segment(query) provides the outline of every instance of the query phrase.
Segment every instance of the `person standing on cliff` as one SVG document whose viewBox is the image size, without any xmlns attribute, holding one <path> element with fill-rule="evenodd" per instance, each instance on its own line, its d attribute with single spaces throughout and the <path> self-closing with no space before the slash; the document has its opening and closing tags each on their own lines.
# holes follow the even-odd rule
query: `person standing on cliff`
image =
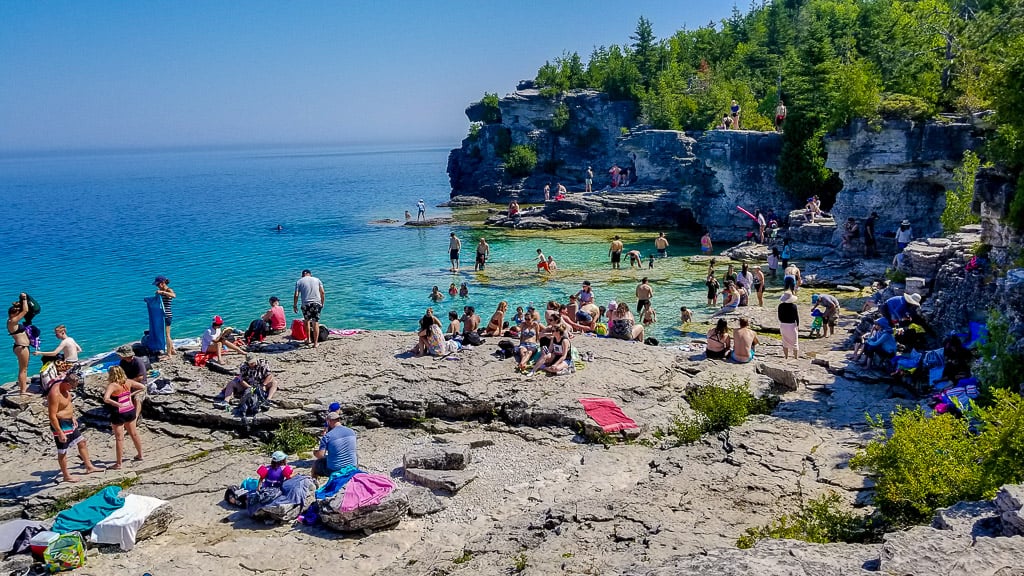
<svg viewBox="0 0 1024 576">
<path fill-rule="evenodd" d="M 734 98 L 731 102 L 730 111 L 730 117 L 731 115 L 733 129 L 740 130 L 740 114 L 741 108 L 737 101 Z"/>
<path fill-rule="evenodd" d="M 896 231 L 895 238 L 897 245 L 898 251 L 902 252 L 913 239 L 913 233 L 910 221 L 906 219 L 904 219 Z"/>
<path fill-rule="evenodd" d="M 417 202 L 417 222 L 421 221 L 425 221 L 425 204 L 422 198 Z"/>
<path fill-rule="evenodd" d="M 593 178 L 594 177 L 592 167 L 588 165 L 585 175 L 585 192 L 588 193 L 592 192 L 592 188 Z"/>
<path fill-rule="evenodd" d="M 311 274 L 310 270 L 304 269 L 301 277 L 296 283 L 293 298 L 293 311 L 298 313 L 301 298 L 301 309 L 307 330 L 307 343 L 312 343 L 313 348 L 317 348 L 319 341 L 319 321 L 325 300 L 325 294 L 322 282 Z"/>
<path fill-rule="evenodd" d="M 157 287 L 155 294 L 161 298 L 164 313 L 165 327 L 166 349 L 167 356 L 175 356 L 175 351 L 173 341 L 171 335 L 171 328 L 173 316 L 172 307 L 172 301 L 176 298 L 176 294 L 173 289 L 169 287 L 169 279 L 161 275 L 155 278 L 153 285 Z"/>
<path fill-rule="evenodd" d="M 72 405 L 71 391 L 79 384 L 78 376 L 72 373 L 67 376 L 51 388 L 47 396 L 48 419 L 53 435 L 57 450 L 57 458 L 63 480 L 67 482 L 78 482 L 79 479 L 71 475 L 67 466 L 67 452 L 72 447 L 77 447 L 79 455 L 83 462 L 87 474 L 101 472 L 102 468 L 94 466 L 90 457 L 86 441 L 83 436 Z"/>
<path fill-rule="evenodd" d="M 450 272 L 458 272 L 460 265 L 460 259 L 461 241 L 453 231 L 450 234 L 449 253 L 451 265 Z"/>
<path fill-rule="evenodd" d="M 619 269 L 620 265 L 622 252 L 624 245 L 620 238 L 620 236 L 616 235 L 610 245 L 609 254 L 613 270 L 614 269 Z"/>
<path fill-rule="evenodd" d="M 701 252 L 704 254 L 710 254 L 712 251 L 712 242 L 710 232 L 710 230 L 705 230 L 705 234 L 701 237 L 700 242 Z"/>
<path fill-rule="evenodd" d="M 544 186 L 543 190 L 544 194 L 544 201 L 549 203 L 550 199 L 551 183 L 549 182 Z"/>
<path fill-rule="evenodd" d="M 869 217 L 865 219 L 863 227 L 864 231 L 865 257 L 872 258 L 877 256 L 877 243 L 875 233 L 875 225 L 878 218 L 877 212 L 872 211 Z"/>
<path fill-rule="evenodd" d="M 780 99 L 779 103 L 775 111 L 775 128 L 776 132 L 783 132 L 783 125 L 787 115 L 787 109 L 782 100 Z"/>
</svg>

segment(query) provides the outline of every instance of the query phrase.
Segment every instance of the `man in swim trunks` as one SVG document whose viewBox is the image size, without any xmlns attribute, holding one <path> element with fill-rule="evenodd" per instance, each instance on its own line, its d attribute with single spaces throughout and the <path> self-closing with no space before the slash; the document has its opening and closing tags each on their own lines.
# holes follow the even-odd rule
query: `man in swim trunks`
<svg viewBox="0 0 1024 576">
<path fill-rule="evenodd" d="M 643 277 L 640 284 L 636 287 L 636 296 L 638 300 L 637 305 L 637 315 L 642 316 L 645 309 L 651 307 L 651 299 L 653 296 L 653 288 L 648 282 L 648 277 Z"/>
<path fill-rule="evenodd" d="M 609 249 L 609 254 L 611 259 L 612 269 L 620 269 L 621 256 L 624 245 L 619 236 L 615 235 Z"/>
<path fill-rule="evenodd" d="M 630 268 L 632 269 L 635 265 L 637 269 L 642 268 L 642 254 L 637 250 L 632 250 L 626 253 L 630 261 Z"/>
<path fill-rule="evenodd" d="M 425 204 L 422 198 L 417 202 L 417 221 L 425 221 Z"/>
<path fill-rule="evenodd" d="M 659 258 L 667 258 L 667 250 L 669 243 L 665 236 L 664 232 L 660 232 L 658 237 L 655 241 L 655 245 Z"/>
<path fill-rule="evenodd" d="M 592 188 L 593 176 L 594 178 L 592 167 L 588 165 L 585 175 L 585 192 L 589 193 L 592 192 Z"/>
<path fill-rule="evenodd" d="M 74 412 L 71 402 L 71 390 L 79 384 L 78 376 L 72 373 L 51 388 L 48 394 L 48 418 L 57 449 L 57 457 L 63 480 L 67 482 L 78 482 L 78 479 L 69 473 L 67 463 L 67 450 L 76 446 L 88 474 L 103 471 L 92 464 L 87 445 Z"/>
<path fill-rule="evenodd" d="M 459 272 L 459 256 L 461 248 L 461 241 L 453 231 L 450 234 L 449 253 L 451 264 L 450 272 Z"/>
<path fill-rule="evenodd" d="M 301 297 L 301 308 L 307 331 L 307 343 L 312 343 L 313 348 L 317 348 L 319 339 L 319 320 L 325 301 L 325 294 L 322 282 L 318 278 L 313 277 L 310 270 L 306 269 L 302 271 L 302 276 L 296 283 L 293 298 L 293 312 L 299 312 L 299 302 Z"/>
<path fill-rule="evenodd" d="M 490 248 L 485 238 L 481 237 L 477 246 L 476 253 L 475 270 L 484 270 L 485 268 L 486 261 L 489 257 L 489 252 Z"/>
</svg>

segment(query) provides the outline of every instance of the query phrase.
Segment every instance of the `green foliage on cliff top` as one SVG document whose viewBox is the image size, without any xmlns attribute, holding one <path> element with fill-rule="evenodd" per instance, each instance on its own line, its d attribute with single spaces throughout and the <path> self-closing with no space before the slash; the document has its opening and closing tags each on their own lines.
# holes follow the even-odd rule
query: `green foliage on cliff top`
<svg viewBox="0 0 1024 576">
<path fill-rule="evenodd" d="M 484 110 L 482 117 L 482 121 L 486 124 L 501 123 L 501 113 L 499 107 L 499 99 L 497 93 L 485 93 L 481 100 Z"/>
<path fill-rule="evenodd" d="M 787 137 L 789 153 L 780 164 L 779 181 L 802 199 L 830 180 L 823 172 L 825 149 L 821 142 L 823 135 L 856 117 L 925 119 L 940 111 L 972 112 L 994 106 L 999 136 L 989 154 L 1017 170 L 1024 168 L 1024 2 L 1014 0 L 779 0 L 754 4 L 746 14 L 735 8 L 729 18 L 694 29 L 682 29 L 666 38 L 656 38 L 650 21 L 640 18 L 628 44 L 596 47 L 585 62 L 578 53 L 567 53 L 540 68 L 536 80 L 546 93 L 555 94 L 579 87 L 606 91 L 611 98 L 636 100 L 643 121 L 655 128 L 701 130 L 716 126 L 735 98 L 741 107 L 740 128 L 770 129 L 780 97 L 788 106 L 787 132 L 795 116 L 804 123 L 798 139 Z M 1012 219 L 1024 228 L 1024 191 L 1010 210 Z"/>
<path fill-rule="evenodd" d="M 876 541 L 879 534 L 877 523 L 870 517 L 857 515 L 844 504 L 836 492 L 829 493 L 802 503 L 796 513 L 783 515 L 765 526 L 746 529 L 745 533 L 736 542 L 737 547 L 743 549 L 751 548 L 757 541 L 767 538 L 800 540 L 813 543 L 832 543 L 836 542 L 857 543 Z"/>
</svg>

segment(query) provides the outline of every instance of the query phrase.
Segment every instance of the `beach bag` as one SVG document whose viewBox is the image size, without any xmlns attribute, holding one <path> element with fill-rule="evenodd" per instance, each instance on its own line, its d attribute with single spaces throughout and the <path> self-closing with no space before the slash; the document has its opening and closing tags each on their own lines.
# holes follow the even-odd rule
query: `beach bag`
<svg viewBox="0 0 1024 576">
<path fill-rule="evenodd" d="M 75 569 L 84 565 L 86 558 L 82 536 L 78 531 L 63 534 L 51 543 L 44 552 L 44 560 L 50 573 Z"/>
<path fill-rule="evenodd" d="M 463 343 L 474 346 L 479 346 L 483 344 L 483 340 L 480 335 L 476 332 L 470 332 L 465 335 L 463 339 Z"/>
<path fill-rule="evenodd" d="M 330 335 L 329 329 L 325 325 L 320 325 L 318 333 L 318 342 L 322 342 L 327 341 Z"/>
<path fill-rule="evenodd" d="M 304 341 L 308 339 L 308 335 L 306 325 L 304 321 L 299 319 L 294 319 L 291 328 L 291 338 L 295 340 L 300 340 Z"/>
<path fill-rule="evenodd" d="M 515 344 L 510 340 L 505 339 L 498 342 L 498 350 L 496 354 L 502 359 L 505 359 L 514 357 Z"/>
<path fill-rule="evenodd" d="M 227 488 L 224 495 L 224 500 L 229 504 L 236 507 L 246 507 L 249 491 L 244 489 L 240 486 L 236 485 L 232 485 Z"/>
</svg>

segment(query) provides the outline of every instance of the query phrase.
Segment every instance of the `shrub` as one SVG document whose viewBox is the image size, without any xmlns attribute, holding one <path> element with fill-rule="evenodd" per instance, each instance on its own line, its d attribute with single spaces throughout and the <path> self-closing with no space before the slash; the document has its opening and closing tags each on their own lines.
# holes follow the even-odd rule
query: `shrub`
<svg viewBox="0 0 1024 576">
<path fill-rule="evenodd" d="M 290 455 L 307 452 L 316 445 L 317 441 L 316 437 L 305 430 L 303 423 L 299 420 L 292 419 L 281 423 L 275 431 L 268 445 L 268 449 L 272 451 L 280 450 Z"/>
<path fill-rule="evenodd" d="M 467 137 L 470 142 L 475 142 L 479 140 L 482 123 L 478 122 L 472 122 L 469 127 L 469 131 Z"/>
<path fill-rule="evenodd" d="M 896 269 L 891 268 L 887 268 L 885 272 L 885 276 L 890 282 L 902 284 L 906 282 L 907 275 L 904 271 Z"/>
<path fill-rule="evenodd" d="M 497 93 L 486 93 L 481 100 L 484 110 L 482 116 L 482 121 L 487 124 L 500 123 L 502 119 L 499 104 L 499 99 Z"/>
<path fill-rule="evenodd" d="M 530 145 L 516 145 L 511 147 L 508 153 L 505 157 L 505 170 L 508 175 L 514 177 L 524 177 L 530 175 L 537 165 L 537 155 L 535 150 Z"/>
<path fill-rule="evenodd" d="M 891 93 L 883 95 L 878 107 L 878 112 L 883 118 L 890 119 L 895 119 L 924 120 L 930 117 L 933 111 L 932 105 L 923 99 L 918 97 L 896 93 Z"/>
<path fill-rule="evenodd" d="M 743 423 L 750 414 L 768 414 L 777 406 L 779 399 L 773 396 L 755 397 L 749 390 L 748 383 L 732 382 L 725 386 L 713 384 L 694 387 L 687 392 L 686 399 L 696 414 L 692 415 L 680 408 L 680 415 L 674 417 L 669 427 L 656 429 L 654 436 L 659 439 L 674 437 L 676 445 L 691 444 L 697 441 L 705 433 L 718 432 Z"/>
<path fill-rule="evenodd" d="M 978 500 L 986 495 L 981 462 L 982 455 L 975 437 L 969 431 L 967 422 L 950 414 L 938 414 L 929 418 L 922 408 L 909 409 L 901 407 L 892 416 L 892 433 L 887 437 L 881 416 L 874 418 L 868 417 L 868 423 L 877 430 L 877 436 L 851 460 L 851 468 L 868 470 L 876 479 L 875 505 L 887 520 L 899 526 L 927 521 L 937 508 L 951 505 L 962 500 Z"/>
<path fill-rule="evenodd" d="M 1018 353 L 1010 352 L 1018 341 L 1011 332 L 1008 320 L 997 309 L 992 309 L 989 313 L 986 323 L 988 334 L 987 340 L 978 347 L 981 360 L 977 371 L 982 388 L 982 402 L 989 405 L 994 399 L 994 391 L 1001 389 L 1018 391 L 1024 379 L 1019 371 L 1024 362 L 1024 357 Z"/>
<path fill-rule="evenodd" d="M 964 152 L 962 165 L 954 171 L 955 188 L 946 191 L 945 197 L 946 203 L 944 210 L 940 218 L 944 231 L 950 233 L 958 231 L 962 226 L 979 222 L 979 218 L 972 211 L 975 176 L 980 166 L 980 161 L 977 155 L 968 150 Z"/>
<path fill-rule="evenodd" d="M 800 540 L 813 543 L 831 543 L 836 542 L 859 543 L 876 540 L 878 535 L 877 523 L 869 517 L 857 515 L 844 506 L 839 495 L 833 491 L 829 493 L 802 503 L 798 511 L 792 514 L 784 515 L 764 526 L 746 529 L 745 533 L 736 542 L 737 547 L 743 549 L 751 548 L 757 541 L 767 538 Z"/>
</svg>

